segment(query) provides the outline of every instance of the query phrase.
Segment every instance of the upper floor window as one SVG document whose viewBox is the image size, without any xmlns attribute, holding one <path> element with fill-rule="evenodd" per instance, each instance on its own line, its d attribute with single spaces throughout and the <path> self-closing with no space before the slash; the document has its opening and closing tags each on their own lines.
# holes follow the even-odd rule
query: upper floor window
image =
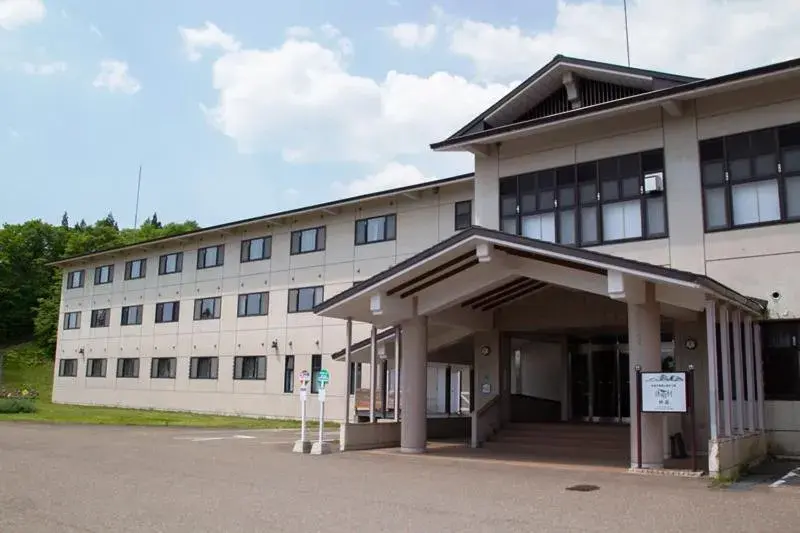
<svg viewBox="0 0 800 533">
<path fill-rule="evenodd" d="M 84 286 L 85 270 L 75 270 L 77 271 L 72 271 L 67 274 L 67 289 L 81 288 Z"/>
<path fill-rule="evenodd" d="M 64 317 L 63 330 L 69 330 L 80 329 L 81 321 L 81 312 L 79 311 L 65 313 Z"/>
<path fill-rule="evenodd" d="M 121 326 L 132 325 L 141 325 L 142 323 L 143 305 L 135 305 L 133 306 L 128 306 L 122 307 L 121 312 Z"/>
<path fill-rule="evenodd" d="M 110 318 L 110 307 L 105 309 L 98 309 L 92 310 L 91 315 L 91 320 L 90 327 L 95 328 L 108 327 Z"/>
<path fill-rule="evenodd" d="M 216 319 L 220 318 L 221 306 L 221 297 L 214 297 L 210 298 L 195 299 L 194 320 L 201 320 Z"/>
<path fill-rule="evenodd" d="M 112 283 L 113 282 L 114 266 L 112 265 L 103 265 L 105 266 L 96 267 L 94 271 L 94 284 L 97 285 Z"/>
<path fill-rule="evenodd" d="M 166 254 L 159 256 L 159 275 L 169 274 L 182 272 L 183 256 L 183 252 L 176 252 L 174 253 Z"/>
<path fill-rule="evenodd" d="M 197 269 L 213 268 L 214 267 L 222 266 L 224 262 L 224 245 L 217 245 L 208 247 L 200 248 L 197 253 Z"/>
<path fill-rule="evenodd" d="M 146 269 L 147 259 L 138 259 L 125 262 L 125 271 L 124 280 L 133 280 L 138 279 L 145 278 L 146 274 Z"/>
<path fill-rule="evenodd" d="M 238 317 L 258 316 L 267 315 L 268 313 L 269 301 L 269 292 L 261 292 L 259 293 L 244 294 L 239 295 L 238 304 Z"/>
<path fill-rule="evenodd" d="M 289 290 L 288 313 L 307 312 L 312 311 L 314 307 L 323 301 L 323 286 L 296 288 Z"/>
<path fill-rule="evenodd" d="M 470 200 L 456 202 L 454 208 L 454 229 L 459 230 L 466 229 L 472 225 L 472 201 Z"/>
<path fill-rule="evenodd" d="M 800 221 L 800 124 L 784 126 L 702 141 L 700 145 L 701 172 L 704 194 L 705 227 L 707 231 L 720 230 L 780 222 Z"/>
<path fill-rule="evenodd" d="M 568 245 L 589 246 L 607 243 L 667 236 L 665 198 L 663 193 L 664 173 L 663 149 L 588 162 L 502 179 L 500 185 L 501 228 L 505 231 L 536 239 Z M 660 186 L 645 195 L 645 176 L 650 176 Z"/>
<path fill-rule="evenodd" d="M 355 244 L 359 245 L 387 241 L 396 239 L 396 214 L 387 215 L 357 220 L 355 226 Z"/>
<path fill-rule="evenodd" d="M 155 323 L 162 323 L 177 322 L 179 318 L 180 301 L 176 301 L 172 302 L 156 303 L 155 316 Z"/>
<path fill-rule="evenodd" d="M 325 227 L 319 227 L 302 230 L 294 231 L 291 234 L 291 248 L 290 252 L 292 255 L 320 251 L 324 250 L 326 237 Z"/>
<path fill-rule="evenodd" d="M 241 244 L 241 262 L 248 262 L 269 259 L 271 256 L 271 248 L 272 238 L 268 236 L 244 240 Z"/>
</svg>

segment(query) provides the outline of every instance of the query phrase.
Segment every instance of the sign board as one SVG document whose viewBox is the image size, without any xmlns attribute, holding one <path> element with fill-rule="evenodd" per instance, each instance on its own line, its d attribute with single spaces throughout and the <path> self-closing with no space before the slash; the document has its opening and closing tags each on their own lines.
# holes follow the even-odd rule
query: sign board
<svg viewBox="0 0 800 533">
<path fill-rule="evenodd" d="M 326 369 L 321 369 L 318 374 L 317 379 L 318 384 L 322 387 L 324 387 L 329 381 L 329 371 Z"/>
<path fill-rule="evenodd" d="M 645 413 L 688 413 L 687 390 L 687 372 L 641 372 L 641 410 Z"/>
<path fill-rule="evenodd" d="M 299 380 L 301 384 L 301 386 L 310 382 L 310 373 L 306 370 L 302 370 L 299 374 Z"/>
<path fill-rule="evenodd" d="M 326 389 L 320 386 L 320 390 L 318 392 L 318 401 L 322 403 L 326 401 Z"/>
</svg>

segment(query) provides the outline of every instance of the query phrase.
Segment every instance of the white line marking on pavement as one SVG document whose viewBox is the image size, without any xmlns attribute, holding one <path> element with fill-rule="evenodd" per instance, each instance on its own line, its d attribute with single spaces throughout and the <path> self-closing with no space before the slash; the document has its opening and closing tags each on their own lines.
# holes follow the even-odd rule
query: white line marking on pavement
<svg viewBox="0 0 800 533">
<path fill-rule="evenodd" d="M 777 488 L 788 483 L 794 478 L 800 477 L 800 468 L 796 468 L 785 475 L 780 479 L 776 481 L 769 486 L 772 488 Z"/>
<path fill-rule="evenodd" d="M 193 442 L 204 442 L 208 441 L 229 440 L 256 439 L 255 436 L 237 434 L 235 435 L 211 436 L 184 436 L 174 437 L 175 440 L 187 440 Z"/>
</svg>

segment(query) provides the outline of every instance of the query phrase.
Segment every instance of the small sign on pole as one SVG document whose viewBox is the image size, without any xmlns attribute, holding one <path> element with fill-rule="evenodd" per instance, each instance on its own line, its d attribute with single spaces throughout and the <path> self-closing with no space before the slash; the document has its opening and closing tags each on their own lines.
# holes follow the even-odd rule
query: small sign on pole
<svg viewBox="0 0 800 533">
<path fill-rule="evenodd" d="M 329 371 L 326 369 L 320 369 L 317 375 L 318 393 L 318 399 L 320 407 L 318 441 L 314 443 L 311 449 L 311 455 L 322 455 L 330 453 L 330 447 L 324 440 L 324 412 L 326 397 L 326 391 L 330 378 Z"/>
<path fill-rule="evenodd" d="M 306 425 L 307 419 L 306 413 L 307 391 L 308 385 L 310 381 L 310 373 L 306 370 L 302 370 L 299 374 L 299 385 L 301 408 L 301 431 L 300 440 L 296 441 L 294 447 L 293 451 L 299 453 L 309 453 L 311 450 L 311 444 L 307 437 Z"/>
</svg>

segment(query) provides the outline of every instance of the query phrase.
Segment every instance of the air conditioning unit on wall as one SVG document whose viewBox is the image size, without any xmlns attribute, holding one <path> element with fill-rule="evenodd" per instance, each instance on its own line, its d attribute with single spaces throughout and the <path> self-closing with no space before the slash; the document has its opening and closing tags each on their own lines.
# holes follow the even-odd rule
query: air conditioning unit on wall
<svg viewBox="0 0 800 533">
<path fill-rule="evenodd" d="M 654 193 L 663 192 L 664 188 L 664 179 L 663 172 L 658 172 L 656 173 L 649 173 L 644 176 L 644 190 L 645 194 L 650 194 Z"/>
</svg>

